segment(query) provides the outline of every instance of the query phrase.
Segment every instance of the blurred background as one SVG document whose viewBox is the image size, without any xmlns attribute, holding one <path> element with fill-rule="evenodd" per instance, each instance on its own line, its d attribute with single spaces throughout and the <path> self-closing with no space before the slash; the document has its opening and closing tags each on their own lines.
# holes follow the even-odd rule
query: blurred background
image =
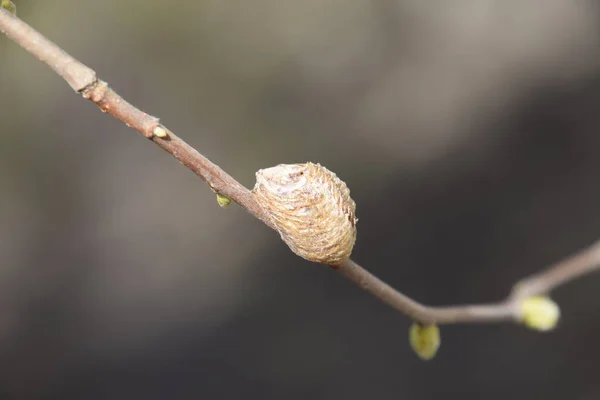
<svg viewBox="0 0 600 400">
<path fill-rule="evenodd" d="M 281 163 L 320 162 L 347 182 L 357 203 L 358 239 L 352 258 L 384 280 L 425 304 L 440 305 L 497 301 L 505 297 L 516 281 L 595 242 L 600 234 L 600 4 L 584 0 L 322 0 L 74 1 L 16 1 L 19 16 L 94 70 L 129 101 L 154 116 L 248 187 L 254 186 L 254 171 Z M 553 292 L 564 313 L 559 328 L 544 335 L 513 324 L 442 326 L 442 347 L 433 362 L 421 362 L 406 343 L 410 321 L 326 267 L 306 262 L 292 254 L 275 233 L 236 206 L 220 210 L 213 193 L 200 180 L 157 147 L 77 96 L 59 77 L 3 36 L 0 41 L 0 399 L 434 399 L 449 395 L 464 399 L 599 399 L 600 276 L 590 275 Z"/>
</svg>

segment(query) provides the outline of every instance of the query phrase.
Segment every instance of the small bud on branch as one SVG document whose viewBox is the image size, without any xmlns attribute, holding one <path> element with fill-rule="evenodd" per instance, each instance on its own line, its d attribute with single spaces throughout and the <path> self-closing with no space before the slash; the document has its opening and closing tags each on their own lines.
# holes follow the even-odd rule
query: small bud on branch
<svg viewBox="0 0 600 400">
<path fill-rule="evenodd" d="M 560 310 L 557 304 L 548 297 L 546 296 L 535 296 L 521 301 L 522 322 L 528 327 L 535 330 L 544 331 L 548 331 L 556 327 L 557 324 L 560 317 Z"/>
<path fill-rule="evenodd" d="M 437 325 L 423 326 L 417 323 L 413 323 L 409 330 L 409 342 L 411 347 L 420 358 L 424 360 L 430 360 L 435 357 L 441 343 L 441 339 L 439 329 Z"/>
</svg>

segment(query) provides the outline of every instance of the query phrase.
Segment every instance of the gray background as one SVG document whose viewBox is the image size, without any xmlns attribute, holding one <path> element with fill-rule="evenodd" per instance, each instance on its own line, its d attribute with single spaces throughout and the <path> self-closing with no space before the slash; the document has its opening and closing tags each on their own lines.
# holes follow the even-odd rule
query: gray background
<svg viewBox="0 0 600 400">
<path fill-rule="evenodd" d="M 593 0 L 384 0 L 40 1 L 17 1 L 20 16 L 94 70 L 128 100 L 153 115 L 247 186 L 252 187 L 256 170 L 282 163 L 318 161 L 346 180 L 357 203 L 358 239 L 352 258 L 414 299 L 435 305 L 501 300 L 517 280 L 594 242 L 600 235 L 600 6 Z M 558 330 L 543 335 L 512 324 L 442 327 L 442 348 L 434 360 L 424 364 L 410 350 L 406 339 L 410 321 L 325 267 L 305 262 L 292 254 L 273 232 L 236 206 L 220 210 L 211 191 L 196 177 L 159 149 L 73 93 L 61 79 L 6 38 L 0 38 L 0 398 L 49 399 L 430 399 L 450 396 L 465 399 L 597 399 L 600 325 L 599 277 L 589 276 L 554 292 L 564 314 Z"/>
</svg>

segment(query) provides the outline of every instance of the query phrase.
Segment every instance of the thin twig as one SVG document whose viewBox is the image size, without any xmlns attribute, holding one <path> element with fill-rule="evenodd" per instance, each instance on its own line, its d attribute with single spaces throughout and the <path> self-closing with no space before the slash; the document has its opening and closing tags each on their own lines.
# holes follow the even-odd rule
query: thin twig
<svg viewBox="0 0 600 400">
<path fill-rule="evenodd" d="M 205 181 L 215 193 L 225 195 L 274 230 L 274 225 L 256 201 L 249 190 L 161 124 L 157 118 L 143 112 L 126 101 L 99 79 L 94 71 L 71 56 L 20 19 L 4 10 L 0 10 L 0 31 L 19 45 L 45 63 L 67 82 L 73 89 L 108 113 L 152 141 Z M 505 301 L 488 305 L 469 305 L 445 307 L 430 307 L 419 303 L 404 295 L 370 273 L 350 259 L 333 268 L 365 290 L 417 322 L 425 325 L 435 323 L 439 324 L 510 321 L 520 319 L 519 299 L 545 293 L 558 286 L 600 267 L 600 242 L 593 246 L 554 266 L 517 284 L 514 291 Z"/>
<path fill-rule="evenodd" d="M 547 293 L 557 287 L 584 275 L 600 269 L 600 241 L 598 241 L 587 248 L 582 250 L 568 258 L 557 263 L 545 270 L 541 272 L 525 278 L 515 285 L 511 298 L 518 300 L 537 295 Z"/>
<path fill-rule="evenodd" d="M 481 323 L 488 322 L 496 322 L 513 319 L 517 320 L 520 316 L 518 304 L 508 300 L 502 303 L 485 305 L 466 305 L 443 307 L 430 307 L 419 303 L 398 291 L 379 279 L 351 260 L 347 260 L 337 270 L 364 289 L 399 311 L 405 314 L 415 321 L 425 325 L 433 324 L 470 323 L 477 322 Z"/>
</svg>

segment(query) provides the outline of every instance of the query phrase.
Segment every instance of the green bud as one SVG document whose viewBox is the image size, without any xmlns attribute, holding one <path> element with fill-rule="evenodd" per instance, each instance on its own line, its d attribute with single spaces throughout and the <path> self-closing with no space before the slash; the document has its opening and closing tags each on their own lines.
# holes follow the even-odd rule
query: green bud
<svg viewBox="0 0 600 400">
<path fill-rule="evenodd" d="M 231 199 L 221 194 L 217 194 L 217 201 L 220 207 L 225 208 L 229 206 L 231 202 Z"/>
<path fill-rule="evenodd" d="M 520 309 L 522 317 L 522 323 L 533 330 L 546 331 L 553 329 L 556 325 L 560 317 L 560 310 L 558 305 L 547 296 L 537 296 L 522 300 L 520 304 Z"/>
<path fill-rule="evenodd" d="M 0 7 L 5 9 L 9 11 L 11 13 L 15 15 L 16 15 L 16 7 L 14 3 L 12 1 L 8 0 L 1 0 L 0 3 Z"/>
<path fill-rule="evenodd" d="M 427 326 L 423 326 L 414 322 L 409 329 L 409 341 L 412 348 L 419 357 L 424 360 L 431 360 L 436 354 L 441 342 L 439 328 L 435 324 Z"/>
</svg>

